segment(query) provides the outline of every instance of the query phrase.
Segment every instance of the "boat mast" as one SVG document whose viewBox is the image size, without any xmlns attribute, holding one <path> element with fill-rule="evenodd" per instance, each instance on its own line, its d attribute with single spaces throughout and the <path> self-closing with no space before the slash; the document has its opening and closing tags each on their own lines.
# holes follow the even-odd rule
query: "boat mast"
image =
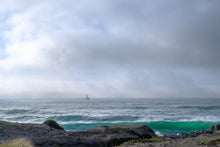
<svg viewBox="0 0 220 147">
<path fill-rule="evenodd" d="M 89 100 L 90 98 L 87 93 L 86 95 L 86 100 Z"/>
</svg>

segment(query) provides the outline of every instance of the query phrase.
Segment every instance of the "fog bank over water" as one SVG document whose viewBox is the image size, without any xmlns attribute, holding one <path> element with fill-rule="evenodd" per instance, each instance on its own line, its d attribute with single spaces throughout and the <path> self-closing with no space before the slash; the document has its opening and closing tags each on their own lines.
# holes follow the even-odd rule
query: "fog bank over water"
<svg viewBox="0 0 220 147">
<path fill-rule="evenodd" d="M 40 0 L 35 2 L 28 0 L 22 0 L 18 1 L 12 0 L 5 1 L 1 0 L 0 11 L 0 97 L 84 97 L 86 92 L 92 97 L 213 97 L 220 97 L 220 51 L 219 47 L 220 37 L 220 0 L 187 0 L 183 1 L 169 0 L 165 1 L 161 0 L 152 1 L 130 0 L 113 0 L 109 1 L 95 0 L 91 1 L 87 0 L 80 1 L 72 0 L 57 1 L 47 0 Z"/>
</svg>

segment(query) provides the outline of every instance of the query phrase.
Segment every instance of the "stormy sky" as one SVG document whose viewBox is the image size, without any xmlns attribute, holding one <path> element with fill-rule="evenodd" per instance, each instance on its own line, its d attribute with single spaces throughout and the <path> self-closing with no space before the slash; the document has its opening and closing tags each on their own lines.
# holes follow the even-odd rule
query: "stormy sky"
<svg viewBox="0 0 220 147">
<path fill-rule="evenodd" d="M 99 0 L 40 0 L 36 1 L 30 0 L 0 0 L 0 97 L 85 97 L 86 92 L 92 97 L 118 97 L 116 98 L 127 97 L 150 98 L 157 97 L 220 97 L 220 0 Z"/>
</svg>

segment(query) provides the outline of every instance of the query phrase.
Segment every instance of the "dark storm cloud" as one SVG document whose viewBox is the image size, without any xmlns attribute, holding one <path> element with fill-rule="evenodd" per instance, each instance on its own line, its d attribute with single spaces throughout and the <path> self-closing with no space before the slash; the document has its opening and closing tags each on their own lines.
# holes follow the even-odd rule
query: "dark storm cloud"
<svg viewBox="0 0 220 147">
<path fill-rule="evenodd" d="M 220 37 L 220 0 L 214 0 L 114 0 L 105 1 L 101 0 L 85 0 L 79 1 L 75 0 L 51 1 L 53 0 L 38 1 L 34 2 L 27 0 L 17 2 L 10 0 L 0 6 L 0 13 L 6 15 L 0 18 L 4 18 L 4 27 L 0 26 L 1 30 L 0 41 L 7 40 L 0 48 L 0 83 L 5 83 L 0 86 L 0 94 L 5 96 L 12 95 L 27 96 L 31 94 L 39 97 L 43 96 L 48 97 L 81 97 L 80 94 L 86 91 L 95 97 L 219 97 L 220 93 L 220 69 L 219 67 L 220 61 L 219 57 L 220 53 L 219 47 Z"/>
<path fill-rule="evenodd" d="M 103 1 L 95 6 L 82 6 L 80 10 L 77 11 L 80 15 L 82 22 L 86 22 L 85 27 L 89 28 L 89 31 L 81 30 L 83 32 L 67 35 L 65 33 L 59 41 L 65 44 L 61 54 L 59 53 L 60 49 L 58 44 L 58 54 L 62 56 L 66 58 L 67 64 L 74 65 L 89 65 L 100 66 L 104 65 L 119 66 L 129 65 L 134 66 L 140 66 L 153 65 L 164 66 L 205 67 L 203 68 L 211 67 L 218 68 L 219 62 L 220 22 L 219 10 L 220 2 L 218 1 L 155 1 L 157 2 L 149 1 L 142 2 L 140 1 L 112 1 L 105 4 Z"/>
</svg>

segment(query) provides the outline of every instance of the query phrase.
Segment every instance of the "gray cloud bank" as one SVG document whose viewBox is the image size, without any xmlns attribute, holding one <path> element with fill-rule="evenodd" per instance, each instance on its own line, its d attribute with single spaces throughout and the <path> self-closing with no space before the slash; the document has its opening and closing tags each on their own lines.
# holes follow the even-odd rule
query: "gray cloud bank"
<svg viewBox="0 0 220 147">
<path fill-rule="evenodd" d="M 161 0 L 152 1 L 130 0 L 117 0 L 105 1 L 97 0 L 91 1 L 87 0 L 79 1 L 75 1 L 67 0 L 55 2 L 50 0 L 33 2 L 28 0 L 21 1 L 8 1 L 1 5 L 0 29 L 1 31 L 0 42 L 0 82 L 3 83 L 0 87 L 0 94 L 3 97 L 75 97 L 80 97 L 83 93 L 87 92 L 96 97 L 220 97 L 220 82 L 219 78 L 220 70 L 219 66 L 220 62 L 220 52 L 219 48 L 220 36 L 220 2 L 217 0 L 188 0 L 184 1 L 176 0 L 169 0 L 165 1 Z"/>
</svg>

